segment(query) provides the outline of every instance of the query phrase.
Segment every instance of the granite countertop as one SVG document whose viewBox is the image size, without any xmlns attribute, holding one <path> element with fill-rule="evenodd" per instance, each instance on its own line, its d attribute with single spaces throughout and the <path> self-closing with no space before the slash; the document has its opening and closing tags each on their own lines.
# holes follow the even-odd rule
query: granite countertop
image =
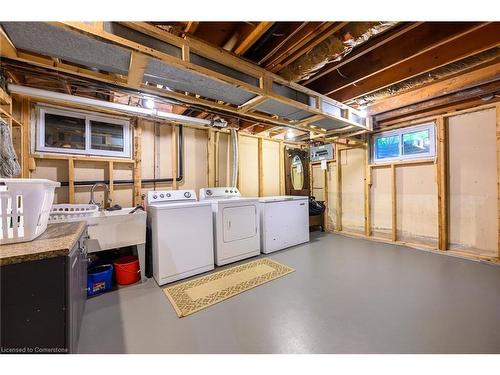
<svg viewBox="0 0 500 375">
<path fill-rule="evenodd" d="M 0 266 L 11 264 L 43 259 L 60 256 L 67 256 L 72 248 L 86 228 L 87 223 L 84 221 L 77 222 L 73 222 L 49 224 L 45 232 L 33 241 L 3 245 L 0 246 Z"/>
</svg>

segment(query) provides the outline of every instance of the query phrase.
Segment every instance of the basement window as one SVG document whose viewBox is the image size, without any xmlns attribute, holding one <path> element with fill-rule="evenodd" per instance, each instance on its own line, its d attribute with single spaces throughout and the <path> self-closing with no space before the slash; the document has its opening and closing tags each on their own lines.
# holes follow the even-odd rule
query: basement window
<svg viewBox="0 0 500 375">
<path fill-rule="evenodd" d="M 428 123 L 416 126 L 377 134 L 372 137 L 371 148 L 372 146 L 372 159 L 374 163 L 380 163 L 393 161 L 408 160 L 424 158 L 433 158 L 435 155 L 435 123 Z"/>
<path fill-rule="evenodd" d="M 108 116 L 97 116 L 91 113 L 66 110 L 38 105 L 37 110 L 36 133 L 37 131 L 36 151 L 45 152 L 99 156 L 125 157 L 130 159 L 131 153 L 131 129 L 129 121 L 126 119 Z"/>
</svg>

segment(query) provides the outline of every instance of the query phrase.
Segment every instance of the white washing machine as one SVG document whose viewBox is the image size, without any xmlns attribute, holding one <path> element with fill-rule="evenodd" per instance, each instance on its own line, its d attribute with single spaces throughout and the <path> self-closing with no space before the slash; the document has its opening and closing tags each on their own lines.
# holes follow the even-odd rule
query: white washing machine
<svg viewBox="0 0 500 375">
<path fill-rule="evenodd" d="M 215 188 L 206 188 L 200 189 L 200 201 L 210 202 L 212 206 L 214 221 L 214 235 L 215 263 L 219 266 L 234 262 L 260 254 L 260 231 L 259 202 L 258 198 L 244 198 L 236 188 L 228 187 L 219 187 Z"/>
<path fill-rule="evenodd" d="M 269 253 L 302 243 L 309 241 L 309 198 L 306 196 L 274 196 L 260 198 L 261 238 L 261 247 L 262 253 Z"/>
<path fill-rule="evenodd" d="M 195 190 L 170 190 L 166 191 L 148 191 L 148 224 L 151 228 L 153 275 L 158 284 L 161 285 L 182 279 L 214 269 L 213 230 L 213 216 L 211 202 L 197 202 Z"/>
</svg>

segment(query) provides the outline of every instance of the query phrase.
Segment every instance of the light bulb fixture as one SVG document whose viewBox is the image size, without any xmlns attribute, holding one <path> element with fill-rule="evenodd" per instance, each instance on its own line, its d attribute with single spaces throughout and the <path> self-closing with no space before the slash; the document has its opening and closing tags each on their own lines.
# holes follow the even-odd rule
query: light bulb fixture
<svg viewBox="0 0 500 375">
<path fill-rule="evenodd" d="M 152 99 L 146 98 L 143 102 L 145 107 L 149 109 L 153 109 L 155 107 L 155 103 Z"/>
<path fill-rule="evenodd" d="M 285 135 L 285 139 L 290 139 L 294 138 L 294 134 L 292 130 L 293 129 L 288 129 Z"/>
<path fill-rule="evenodd" d="M 359 112 L 358 115 L 361 117 L 366 118 L 367 116 L 367 107 L 366 105 L 362 105 L 357 108 Z"/>
</svg>

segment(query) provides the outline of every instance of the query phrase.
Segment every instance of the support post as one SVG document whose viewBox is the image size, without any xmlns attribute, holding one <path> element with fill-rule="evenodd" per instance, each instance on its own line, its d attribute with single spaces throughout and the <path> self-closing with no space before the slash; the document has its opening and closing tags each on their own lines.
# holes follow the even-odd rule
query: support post
<svg viewBox="0 0 500 375">
<path fill-rule="evenodd" d="M 369 164 L 370 160 L 369 149 L 368 144 L 366 145 L 365 160 L 365 187 L 364 194 L 365 198 L 364 211 L 365 218 L 364 219 L 365 231 L 365 235 L 370 238 L 371 234 L 371 169 Z"/>
<path fill-rule="evenodd" d="M 172 135 L 171 133 L 172 147 L 172 189 L 177 191 L 178 187 L 177 177 L 178 175 L 178 126 L 174 124 L 172 124 L 172 129 L 171 127 Z"/>
<path fill-rule="evenodd" d="M 341 150 L 337 145 L 336 150 L 336 168 L 337 188 L 336 211 L 336 230 L 341 232 L 342 228 L 342 184 L 341 161 Z"/>
<path fill-rule="evenodd" d="M 114 186 L 113 179 L 114 163 L 113 161 L 108 161 L 108 169 L 109 187 L 109 195 L 113 200 Z M 105 203 L 106 205 L 106 202 Z"/>
<path fill-rule="evenodd" d="M 496 109 L 496 137 L 497 159 L 497 184 L 498 204 L 498 258 L 500 258 L 500 105 L 497 104 Z"/>
<path fill-rule="evenodd" d="M 446 120 L 442 117 L 438 117 L 436 123 L 438 136 L 437 137 L 438 142 L 437 147 L 437 175 L 438 197 L 438 249 L 443 251 L 447 250 L 448 244 L 448 177 L 448 150 L 447 127 Z M 497 128 L 497 142 L 499 137 Z"/>
<path fill-rule="evenodd" d="M 262 138 L 258 138 L 258 192 L 260 198 L 264 195 L 264 182 L 263 167 L 263 142 Z"/>
<path fill-rule="evenodd" d="M 396 171 L 395 164 L 391 164 L 391 176 L 392 186 L 391 191 L 392 199 L 392 241 L 397 241 L 397 201 L 396 180 Z"/>
<path fill-rule="evenodd" d="M 68 162 L 68 196 L 69 204 L 74 204 L 75 202 L 75 191 L 74 180 L 75 182 L 74 173 L 74 159 L 69 157 Z"/>
<path fill-rule="evenodd" d="M 134 206 L 141 204 L 142 186 L 141 182 L 142 176 L 142 138 L 143 120 L 139 118 L 136 122 L 134 130 L 134 155 L 133 178 L 133 202 Z"/>
<path fill-rule="evenodd" d="M 207 167 L 208 187 L 215 187 L 215 182 L 216 178 L 215 173 L 215 134 L 216 132 L 212 129 L 208 129 L 207 138 L 208 142 L 207 149 Z"/>
<path fill-rule="evenodd" d="M 279 164 L 280 184 L 279 182 L 280 195 L 285 195 L 285 151 L 284 142 L 280 140 L 279 145 Z"/>
</svg>

